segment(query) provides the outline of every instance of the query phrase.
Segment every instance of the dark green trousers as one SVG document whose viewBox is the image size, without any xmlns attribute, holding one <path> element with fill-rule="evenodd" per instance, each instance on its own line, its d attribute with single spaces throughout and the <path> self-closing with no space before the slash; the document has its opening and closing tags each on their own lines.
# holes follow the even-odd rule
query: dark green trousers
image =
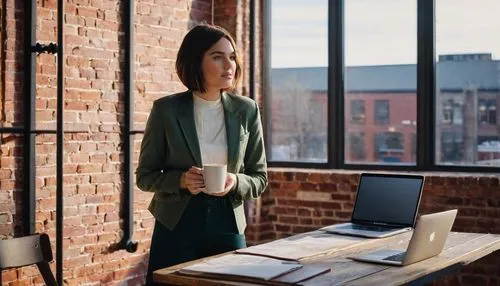
<svg viewBox="0 0 500 286">
<path fill-rule="evenodd" d="M 192 197 L 179 222 L 173 230 L 171 231 L 156 220 L 151 244 L 147 276 L 146 281 L 146 285 L 153 285 L 152 272 L 156 270 L 189 261 L 237 249 L 246 247 L 246 242 L 243 234 L 238 234 L 234 214 L 229 198 L 225 197 L 215 197 L 206 195 L 202 193 Z"/>
</svg>

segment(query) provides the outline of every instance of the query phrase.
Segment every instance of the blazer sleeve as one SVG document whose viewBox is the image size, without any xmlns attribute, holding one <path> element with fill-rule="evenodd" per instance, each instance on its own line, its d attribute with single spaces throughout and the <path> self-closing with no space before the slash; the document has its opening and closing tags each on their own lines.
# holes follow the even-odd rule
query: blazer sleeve
<svg viewBox="0 0 500 286">
<path fill-rule="evenodd" d="M 168 156 L 169 149 L 164 127 L 164 120 L 162 112 L 158 106 L 158 102 L 155 100 L 146 125 L 144 136 L 142 140 L 141 147 L 136 175 L 136 180 L 138 188 L 147 192 L 160 192 L 173 195 L 179 195 L 180 183 L 180 177 L 183 170 L 165 169 L 165 161 Z"/>
<path fill-rule="evenodd" d="M 264 144 L 261 120 L 259 110 L 257 105 L 254 101 L 254 105 L 249 114 L 249 137 L 247 146 L 244 154 L 244 173 L 240 173 L 236 174 L 237 180 L 236 189 L 233 195 L 236 200 L 246 200 L 258 198 L 264 191 L 268 184 L 267 171 L 267 165 Z"/>
</svg>

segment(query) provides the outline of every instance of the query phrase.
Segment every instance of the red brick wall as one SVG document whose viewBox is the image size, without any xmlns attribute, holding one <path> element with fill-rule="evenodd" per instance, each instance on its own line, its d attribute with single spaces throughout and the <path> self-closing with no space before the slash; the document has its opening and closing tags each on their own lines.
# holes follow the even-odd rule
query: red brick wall
<svg viewBox="0 0 500 286">
<path fill-rule="evenodd" d="M 124 61 L 123 14 L 123 1 L 107 0 L 66 0 L 64 35 L 65 39 L 65 131 L 64 194 L 64 280 L 66 285 L 100 285 L 104 284 L 135 285 L 143 283 L 154 219 L 146 209 L 152 195 L 135 190 L 133 239 L 139 242 L 139 250 L 132 254 L 122 250 L 114 250 L 122 235 L 119 211 L 123 186 L 122 182 L 123 154 L 120 131 L 123 121 L 123 93 L 122 70 Z M 153 100 L 168 94 L 185 90 L 178 80 L 174 70 L 176 54 L 184 35 L 190 27 L 202 21 L 210 22 L 212 0 L 165 0 L 161 1 L 139 0 L 135 1 L 135 97 L 134 130 L 143 130 Z M 24 1 L 6 0 L 0 4 L 5 18 L 1 20 L 2 37 L 0 97 L 0 118 L 2 126 L 22 125 L 23 69 Z M 0 155 L 0 238 L 21 235 L 22 191 L 22 136 L 2 133 Z M 48 232 L 55 248 L 56 139 L 54 135 L 37 135 L 36 143 L 36 232 Z M 56 129 L 56 56 L 43 54 L 37 57 L 36 76 L 36 129 Z M 37 41 L 43 43 L 56 42 L 57 0 L 37 1 Z M 216 23 L 226 27 L 235 34 L 247 28 L 236 29 L 236 23 L 245 23 L 236 11 L 248 9 L 246 1 L 215 1 Z M 2 272 L 5 285 L 32 284 L 42 282 L 37 270 L 34 266 Z M 137 160 L 141 134 L 134 137 L 134 160 Z M 239 46 L 244 40 L 244 35 L 234 34 Z M 246 54 L 247 45 L 242 45 L 240 53 Z"/>
<path fill-rule="evenodd" d="M 343 222 L 350 219 L 355 198 L 359 172 L 349 171 L 336 171 L 285 169 L 272 168 L 269 173 L 270 183 L 269 188 L 257 204 L 260 208 L 260 221 L 251 225 L 252 234 L 247 236 L 250 243 L 258 243 L 316 229 L 323 226 Z M 500 234 L 500 179 L 498 175 L 473 174 L 436 173 L 425 173 L 426 181 L 418 214 L 425 214 L 455 208 L 459 211 L 452 231 L 490 233 Z M 466 267 L 457 275 L 451 275 L 435 283 L 437 285 L 498 285 L 500 273 L 500 253 L 495 253 Z"/>
<path fill-rule="evenodd" d="M 0 58 L 1 56 L 1 81 L 0 85 L 1 112 L 0 119 L 3 126 L 15 126 L 20 124 L 22 105 L 22 97 L 18 96 L 23 87 L 21 67 L 22 63 L 22 43 L 23 31 L 21 26 L 22 18 L 23 5 L 22 1 L 2 1 L 2 15 L 5 15 L 6 21 L 2 21 L 2 36 Z M 22 164 L 22 138 L 11 134 L 0 134 L 1 145 L 0 154 L 0 236 L 12 235 L 20 230 L 19 221 L 22 209 L 21 200 L 21 182 L 18 178 L 22 178 L 22 170 L 19 169 Z"/>
</svg>

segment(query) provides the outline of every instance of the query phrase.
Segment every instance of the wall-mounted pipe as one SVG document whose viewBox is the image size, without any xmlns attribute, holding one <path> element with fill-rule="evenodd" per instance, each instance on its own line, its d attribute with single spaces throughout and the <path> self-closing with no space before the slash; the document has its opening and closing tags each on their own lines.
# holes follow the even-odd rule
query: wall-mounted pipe
<svg viewBox="0 0 500 286">
<path fill-rule="evenodd" d="M 36 2 L 29 0 L 25 0 L 24 56 L 24 106 L 23 110 L 24 114 L 24 122 L 22 130 L 18 128 L 3 128 L 2 131 L 10 131 L 15 133 L 22 132 L 24 136 L 23 147 L 23 234 L 27 235 L 35 233 L 35 208 L 36 204 L 35 183 L 36 168 L 35 161 L 35 145 L 36 134 L 56 133 L 57 156 L 56 161 L 56 216 L 56 273 L 58 285 L 62 285 L 63 281 L 62 265 L 63 257 L 63 247 L 62 243 L 63 231 L 62 225 L 63 211 L 63 114 L 63 53 L 62 49 L 63 45 L 63 30 L 64 0 L 58 0 L 57 39 L 57 44 L 52 43 L 47 45 L 36 43 L 36 29 L 37 11 Z M 36 126 L 35 110 L 36 104 L 36 53 L 58 53 L 57 62 L 57 129 L 55 133 L 53 130 L 35 130 Z"/>
<path fill-rule="evenodd" d="M 137 251 L 138 243 L 132 239 L 133 231 L 133 176 L 133 165 L 132 161 L 133 153 L 133 149 L 132 145 L 133 139 L 133 134 L 132 130 L 133 126 L 132 117 L 134 110 L 134 64 L 135 60 L 134 53 L 134 40 L 133 36 L 134 32 L 134 0 L 124 1 L 124 36 L 125 40 L 124 75 L 124 126 L 122 130 L 124 146 L 124 166 L 123 170 L 124 176 L 124 182 L 122 206 L 121 210 L 123 221 L 123 235 L 122 239 L 118 245 L 119 249 L 124 249 L 132 253 Z"/>
<path fill-rule="evenodd" d="M 32 132 L 35 128 L 35 104 L 36 82 L 35 78 L 36 74 L 36 56 L 32 48 L 36 43 L 36 3 L 31 0 L 25 0 L 25 17 L 24 40 L 24 83 L 23 87 L 24 97 L 23 107 L 24 120 L 23 129 L 24 133 L 23 140 L 23 192 L 22 196 L 23 210 L 23 234 L 28 235 L 33 234 L 35 230 L 35 175 L 36 171 L 35 160 L 35 134 Z"/>
<path fill-rule="evenodd" d="M 57 104 L 56 141 L 57 145 L 56 164 L 56 249 L 56 278 L 58 285 L 63 285 L 63 203 L 64 191 L 63 187 L 64 141 L 64 86 L 64 11 L 64 0 L 58 0 L 57 5 Z"/>
</svg>

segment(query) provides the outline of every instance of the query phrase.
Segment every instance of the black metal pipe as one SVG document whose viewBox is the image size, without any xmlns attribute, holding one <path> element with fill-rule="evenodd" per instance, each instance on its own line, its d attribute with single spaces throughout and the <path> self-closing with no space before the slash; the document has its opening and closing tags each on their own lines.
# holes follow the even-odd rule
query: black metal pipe
<svg viewBox="0 0 500 286">
<path fill-rule="evenodd" d="M 0 127 L 0 133 L 4 133 L 21 134 L 25 134 L 26 132 L 24 128 L 20 127 Z M 58 132 L 55 130 L 31 130 L 30 133 L 33 134 L 55 134 Z"/>
<path fill-rule="evenodd" d="M 133 230 L 133 169 L 132 158 L 133 154 L 132 145 L 133 136 L 132 131 L 133 123 L 131 119 L 134 109 L 134 93 L 133 89 L 134 85 L 134 71 L 133 67 L 134 59 L 134 42 L 133 38 L 134 18 L 133 0 L 129 1 L 124 1 L 124 36 L 125 40 L 124 82 L 124 126 L 123 130 L 124 150 L 124 166 L 123 170 L 124 176 L 124 189 L 122 204 L 123 231 L 124 233 L 122 239 L 119 244 L 119 249 L 124 249 L 131 253 L 136 252 L 138 246 L 137 242 L 132 240 Z"/>
<path fill-rule="evenodd" d="M 255 25 L 256 21 L 255 16 L 255 0 L 250 0 L 249 4 L 250 8 L 249 15 L 249 97 L 255 100 L 255 43 Z"/>
<path fill-rule="evenodd" d="M 24 134 L 25 132 L 23 127 L 0 127 L 0 134 L 6 133 L 17 134 Z"/>
<path fill-rule="evenodd" d="M 23 223 L 23 234 L 28 235 L 33 234 L 35 230 L 35 175 L 36 171 L 35 160 L 35 134 L 31 131 L 35 129 L 35 103 L 36 81 L 34 80 L 36 75 L 36 58 L 32 51 L 32 47 L 36 41 L 36 6 L 35 2 L 31 0 L 25 0 L 25 11 L 24 52 L 24 115 L 23 131 L 24 135 L 23 140 Z"/>
<path fill-rule="evenodd" d="M 63 203 L 64 191 L 63 186 L 64 140 L 64 72 L 64 36 L 64 0 L 58 0 L 57 5 L 57 121 L 56 128 L 57 132 L 56 139 L 57 146 L 56 163 L 56 243 L 56 278 L 58 285 L 63 285 Z"/>
</svg>

